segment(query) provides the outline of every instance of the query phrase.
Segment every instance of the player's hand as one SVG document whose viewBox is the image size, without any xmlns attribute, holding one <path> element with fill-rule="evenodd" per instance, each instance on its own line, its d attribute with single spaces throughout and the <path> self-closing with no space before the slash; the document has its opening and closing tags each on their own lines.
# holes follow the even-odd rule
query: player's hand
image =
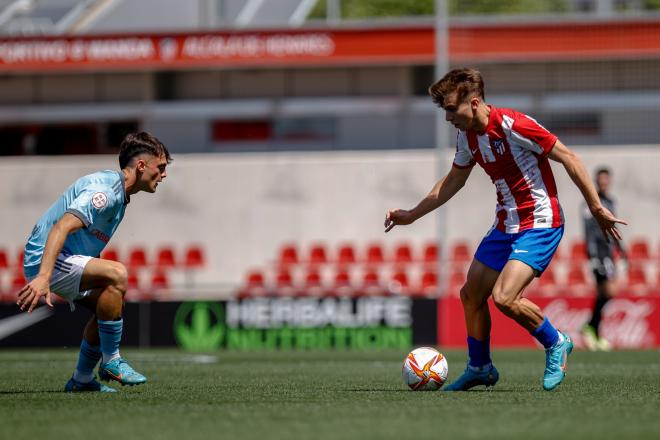
<svg viewBox="0 0 660 440">
<path fill-rule="evenodd" d="M 51 294 L 49 286 L 49 280 L 45 277 L 41 276 L 37 276 L 19 291 L 17 303 L 21 310 L 25 310 L 27 307 L 27 312 L 31 313 L 38 303 L 43 296 L 48 306 L 53 307 L 51 300 Z"/>
<path fill-rule="evenodd" d="M 601 207 L 592 213 L 605 237 L 608 242 L 611 237 L 617 240 L 622 240 L 622 237 L 619 231 L 616 227 L 616 223 L 625 225 L 629 224 L 625 221 L 617 218 L 605 207 Z"/>
<path fill-rule="evenodd" d="M 386 215 L 384 225 L 386 234 L 388 232 L 397 225 L 407 225 L 413 223 L 416 219 L 410 211 L 401 209 L 390 209 Z"/>
</svg>

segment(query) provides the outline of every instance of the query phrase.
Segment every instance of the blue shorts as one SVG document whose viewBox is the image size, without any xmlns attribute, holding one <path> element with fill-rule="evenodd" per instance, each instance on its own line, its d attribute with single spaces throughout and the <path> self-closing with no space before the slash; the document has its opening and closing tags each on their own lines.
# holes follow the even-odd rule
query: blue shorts
<svg viewBox="0 0 660 440">
<path fill-rule="evenodd" d="M 537 277 L 541 275 L 549 264 L 556 250 L 563 235 L 564 226 L 554 228 L 544 228 L 528 229 L 518 233 L 508 234 L 494 228 L 484 237 L 475 254 L 475 259 L 496 271 L 501 272 L 508 260 L 515 259 L 523 262 L 535 270 Z"/>
</svg>

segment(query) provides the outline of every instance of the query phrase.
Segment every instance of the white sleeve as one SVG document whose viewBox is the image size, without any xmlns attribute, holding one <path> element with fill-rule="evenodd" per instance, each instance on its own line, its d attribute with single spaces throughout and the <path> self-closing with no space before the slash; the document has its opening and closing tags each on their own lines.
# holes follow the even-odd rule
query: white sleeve
<svg viewBox="0 0 660 440">
<path fill-rule="evenodd" d="M 470 150 L 467 138 L 466 132 L 458 130 L 457 134 L 456 149 L 453 165 L 458 168 L 470 168 L 475 165 L 475 161 L 473 156 Z"/>
</svg>

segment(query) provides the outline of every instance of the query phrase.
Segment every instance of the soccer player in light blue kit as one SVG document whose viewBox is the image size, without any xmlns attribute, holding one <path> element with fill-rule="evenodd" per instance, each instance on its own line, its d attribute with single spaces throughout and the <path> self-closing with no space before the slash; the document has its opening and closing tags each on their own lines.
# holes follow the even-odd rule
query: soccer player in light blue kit
<svg viewBox="0 0 660 440">
<path fill-rule="evenodd" d="M 123 327 L 122 313 L 124 296 L 127 289 L 127 270 L 121 263 L 98 258 L 121 222 L 131 196 L 141 191 L 153 193 L 158 185 L 166 176 L 166 168 L 171 160 L 168 150 L 158 139 L 146 132 L 127 135 L 120 145 L 119 159 L 120 171 L 106 170 L 84 176 L 74 182 L 37 222 L 25 247 L 24 271 L 28 284 L 19 291 L 17 305 L 31 313 L 42 297 L 52 308 L 51 291 L 68 301 L 73 309 L 73 302 L 83 305 L 94 313 L 84 329 L 77 368 L 65 387 L 67 392 L 90 391 L 114 392 L 117 390 L 97 382 L 93 370 L 100 359 L 99 376 L 105 380 L 114 380 L 124 385 L 135 385 L 145 383 L 147 378 L 134 370 L 120 355 L 119 348 Z"/>
</svg>

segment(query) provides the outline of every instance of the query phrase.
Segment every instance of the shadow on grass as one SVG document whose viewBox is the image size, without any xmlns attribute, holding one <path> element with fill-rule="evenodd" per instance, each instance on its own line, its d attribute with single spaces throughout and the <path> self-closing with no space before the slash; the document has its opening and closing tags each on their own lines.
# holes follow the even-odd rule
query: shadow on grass
<svg viewBox="0 0 660 440">
<path fill-rule="evenodd" d="M 434 392 L 449 395 L 453 394 L 464 395 L 467 393 L 494 393 L 498 394 L 507 393 L 531 393 L 539 391 L 537 390 L 518 390 L 503 388 L 498 388 L 494 389 L 472 389 L 468 391 L 446 392 L 442 390 L 420 391 L 414 393 L 421 393 L 425 394 Z M 371 389 L 345 389 L 344 392 L 366 393 L 371 392 L 408 393 L 413 392 L 413 390 L 399 389 L 378 389 L 375 388 Z"/>
<path fill-rule="evenodd" d="M 66 392 L 62 389 L 59 389 L 55 390 L 0 390 L 0 395 L 26 394 L 32 394 L 55 393 L 64 393 Z"/>
</svg>

